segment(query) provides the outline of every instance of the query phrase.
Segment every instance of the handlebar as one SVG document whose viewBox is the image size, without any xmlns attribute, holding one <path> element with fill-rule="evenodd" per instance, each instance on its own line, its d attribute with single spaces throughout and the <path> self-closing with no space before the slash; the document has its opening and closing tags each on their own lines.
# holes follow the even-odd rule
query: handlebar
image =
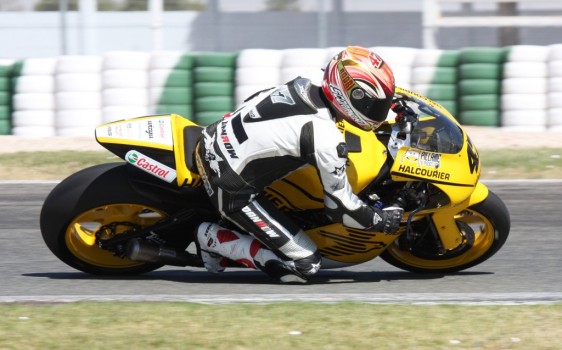
<svg viewBox="0 0 562 350">
<path fill-rule="evenodd" d="M 408 106 L 406 101 L 402 99 L 397 99 L 392 102 L 391 110 L 396 113 L 395 124 L 392 125 L 392 130 L 388 145 L 389 152 L 394 159 L 399 149 L 405 146 L 410 146 L 411 142 L 411 133 L 418 121 L 418 114 L 409 106 Z"/>
</svg>

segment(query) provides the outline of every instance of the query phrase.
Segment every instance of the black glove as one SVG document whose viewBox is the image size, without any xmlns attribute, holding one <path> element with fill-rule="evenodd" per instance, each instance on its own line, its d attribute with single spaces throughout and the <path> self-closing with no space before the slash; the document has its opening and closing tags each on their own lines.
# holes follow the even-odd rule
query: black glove
<svg viewBox="0 0 562 350">
<path fill-rule="evenodd" d="M 390 107 L 392 111 L 396 113 L 396 117 L 395 118 L 396 122 L 400 124 L 408 122 L 415 122 L 417 119 L 417 113 L 410 107 L 404 102 L 399 100 L 393 103 Z"/>
<path fill-rule="evenodd" d="M 387 207 L 382 210 L 378 209 L 375 215 L 374 220 L 375 224 L 373 228 L 377 231 L 381 232 L 385 234 L 392 234 L 396 232 L 399 228 L 401 220 L 403 215 L 404 209 L 397 207 Z"/>
</svg>

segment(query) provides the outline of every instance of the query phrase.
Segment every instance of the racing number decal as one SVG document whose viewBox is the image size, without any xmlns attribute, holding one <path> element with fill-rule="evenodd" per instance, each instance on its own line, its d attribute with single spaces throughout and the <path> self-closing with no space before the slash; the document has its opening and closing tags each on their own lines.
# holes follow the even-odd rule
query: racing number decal
<svg viewBox="0 0 562 350">
<path fill-rule="evenodd" d="M 470 139 L 468 139 L 468 143 L 467 152 L 470 173 L 473 174 L 478 171 L 479 163 L 479 159 L 478 154 L 472 143 Z"/>
</svg>

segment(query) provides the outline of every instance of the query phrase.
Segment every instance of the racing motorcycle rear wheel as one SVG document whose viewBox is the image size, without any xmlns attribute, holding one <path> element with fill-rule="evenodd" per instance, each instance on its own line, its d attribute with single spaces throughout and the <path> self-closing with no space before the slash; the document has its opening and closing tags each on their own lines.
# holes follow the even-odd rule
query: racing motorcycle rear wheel
<svg viewBox="0 0 562 350">
<path fill-rule="evenodd" d="M 482 202 L 472 206 L 454 216 L 458 226 L 464 237 L 463 243 L 453 250 L 444 252 L 440 251 L 435 236 L 430 234 L 425 234 L 422 239 L 409 249 L 405 249 L 400 244 L 400 239 L 397 240 L 385 250 L 381 257 L 387 263 L 404 270 L 419 273 L 450 273 L 464 270 L 484 262 L 496 253 L 503 245 L 508 238 L 510 227 L 510 219 L 508 210 L 502 200 L 490 190 L 488 197 Z M 429 229 L 427 220 L 425 227 L 415 226 L 417 232 Z"/>
<path fill-rule="evenodd" d="M 139 262 L 132 261 L 109 250 L 98 247 L 100 240 L 105 240 L 152 225 L 167 218 L 172 210 L 171 206 L 142 195 L 132 188 L 127 170 L 124 164 L 105 164 L 89 168 L 72 175 L 58 184 L 45 201 L 41 212 L 40 221 L 41 230 L 44 241 L 53 254 L 69 266 L 88 273 L 102 275 L 128 275 L 144 273 L 160 268 L 162 264 Z M 194 239 L 188 232 L 183 232 L 179 239 L 174 239 L 174 248 L 184 249 Z"/>
</svg>

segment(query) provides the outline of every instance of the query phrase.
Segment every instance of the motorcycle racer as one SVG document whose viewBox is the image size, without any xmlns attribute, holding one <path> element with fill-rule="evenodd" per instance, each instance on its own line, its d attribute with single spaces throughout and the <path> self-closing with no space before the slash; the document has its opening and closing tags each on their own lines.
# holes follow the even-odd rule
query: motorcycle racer
<svg viewBox="0 0 562 350">
<path fill-rule="evenodd" d="M 377 208 L 367 205 L 354 194 L 346 174 L 347 146 L 343 136 L 336 126 L 336 122 L 343 119 L 364 130 L 374 130 L 386 119 L 394 94 L 394 77 L 391 69 L 382 58 L 367 49 L 350 45 L 331 59 L 326 68 L 321 83 L 300 77 L 278 87 L 256 93 L 245 101 L 238 109 L 204 129 L 195 156 L 198 170 L 211 201 L 224 218 L 236 225 L 241 231 L 230 230 L 213 223 L 204 222 L 197 228 L 197 239 L 205 267 L 214 274 L 225 270 L 227 258 L 260 270 L 283 282 L 306 283 L 321 267 L 321 257 L 313 241 L 298 226 L 261 194 L 265 187 L 304 166 L 311 165 L 315 167 L 323 186 L 325 211 L 329 218 L 348 227 L 388 234 L 396 232 L 402 219 L 403 209 L 398 207 Z"/>
</svg>

